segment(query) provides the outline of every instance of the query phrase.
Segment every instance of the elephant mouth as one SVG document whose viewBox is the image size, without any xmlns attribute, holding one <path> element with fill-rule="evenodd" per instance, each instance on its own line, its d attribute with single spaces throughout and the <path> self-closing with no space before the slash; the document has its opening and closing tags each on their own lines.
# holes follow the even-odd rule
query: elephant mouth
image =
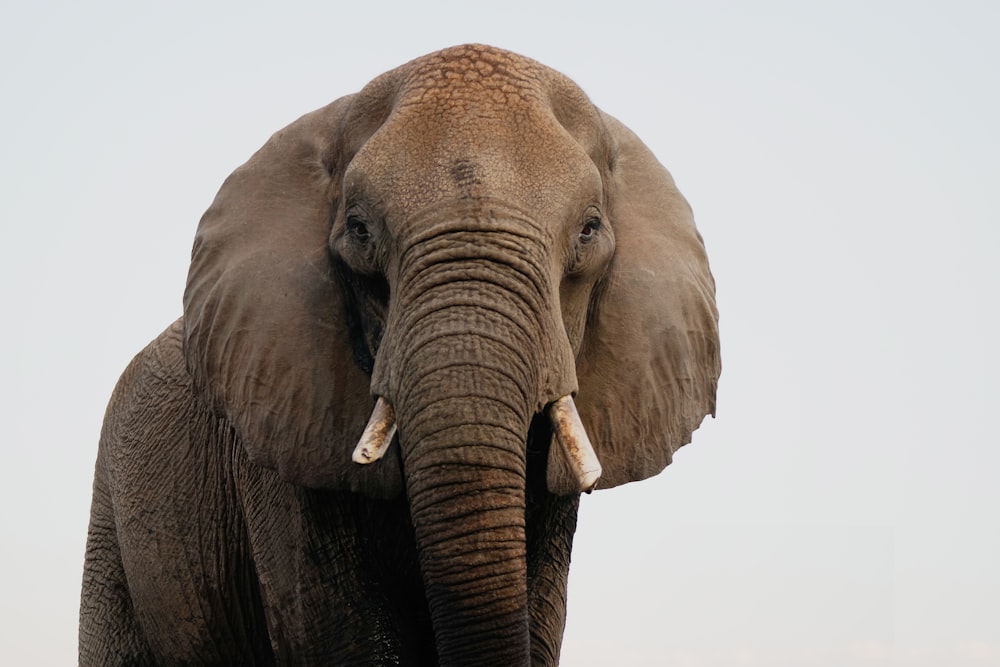
<svg viewBox="0 0 1000 667">
<path fill-rule="evenodd" d="M 572 396 L 565 395 L 550 404 L 545 411 L 551 426 L 553 443 L 561 449 L 578 484 L 577 491 L 589 493 L 596 487 L 602 472 L 601 465 L 583 425 Z M 370 418 L 351 459 L 357 464 L 368 465 L 381 459 L 389 447 L 396 432 L 395 410 L 389 400 L 379 395 Z"/>
</svg>

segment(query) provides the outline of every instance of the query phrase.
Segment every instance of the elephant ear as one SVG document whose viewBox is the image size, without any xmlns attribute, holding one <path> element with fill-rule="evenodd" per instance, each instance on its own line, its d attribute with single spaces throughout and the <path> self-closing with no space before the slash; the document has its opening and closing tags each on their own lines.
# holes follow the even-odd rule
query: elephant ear
<svg viewBox="0 0 1000 667">
<path fill-rule="evenodd" d="M 676 187 L 671 176 L 636 135 L 614 118 L 602 113 L 608 135 L 610 158 L 608 190 L 609 216 L 617 245 L 611 267 L 592 299 L 584 340 L 577 363 L 579 389 L 576 401 L 582 420 L 604 469 L 597 488 L 608 488 L 653 476 L 670 463 L 674 452 L 688 442 L 707 414 L 714 414 L 717 381 L 721 371 L 715 287 L 700 234 L 695 227 L 690 207 Z M 549 487 L 556 493 L 572 489 L 573 479 L 560 457 L 550 455 Z"/>
<path fill-rule="evenodd" d="M 355 361 L 343 287 L 329 256 L 328 237 L 338 188 L 340 163 L 338 141 L 351 100 L 348 96 L 303 117 L 276 134 L 226 180 L 198 227 L 184 299 L 184 342 L 186 361 L 197 390 L 215 412 L 227 418 L 255 463 L 277 470 L 283 480 L 316 488 L 333 488 L 362 492 L 375 497 L 392 497 L 402 492 L 398 456 L 387 455 L 380 466 L 358 466 L 350 458 L 373 407 L 368 377 Z"/>
</svg>

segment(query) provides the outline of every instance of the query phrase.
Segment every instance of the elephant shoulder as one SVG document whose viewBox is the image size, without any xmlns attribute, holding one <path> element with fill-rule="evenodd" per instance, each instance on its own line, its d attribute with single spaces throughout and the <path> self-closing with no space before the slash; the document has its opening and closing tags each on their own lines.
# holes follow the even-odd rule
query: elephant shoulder
<svg viewBox="0 0 1000 667">
<path fill-rule="evenodd" d="M 135 356 L 118 381 L 106 411 L 100 445 L 100 456 L 115 469 L 121 469 L 121 465 L 126 461 L 141 465 L 158 452 L 173 449 L 188 442 L 190 426 L 199 421 L 205 411 L 194 398 L 191 379 L 185 365 L 182 348 L 182 320 L 178 319 Z"/>
<path fill-rule="evenodd" d="M 179 399 L 183 394 L 191 395 L 191 381 L 184 362 L 182 343 L 183 318 L 179 318 L 134 357 L 120 378 L 110 401 L 108 418 L 112 416 L 116 409 L 149 402 L 166 403 Z"/>
</svg>

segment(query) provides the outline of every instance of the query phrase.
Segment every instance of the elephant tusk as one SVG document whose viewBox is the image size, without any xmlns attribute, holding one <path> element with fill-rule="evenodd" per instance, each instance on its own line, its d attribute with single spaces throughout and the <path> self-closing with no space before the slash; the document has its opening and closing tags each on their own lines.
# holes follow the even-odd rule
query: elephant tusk
<svg viewBox="0 0 1000 667">
<path fill-rule="evenodd" d="M 573 473 L 577 477 L 581 491 L 589 493 L 595 488 L 602 473 L 602 468 L 583 425 L 571 395 L 565 395 L 550 406 L 549 415 L 552 422 L 556 439 L 566 455 Z"/>
<path fill-rule="evenodd" d="M 360 464 L 369 464 L 381 459 L 389 447 L 396 432 L 396 426 L 394 410 L 388 400 L 383 397 L 379 396 L 366 427 L 352 456 L 353 461 Z"/>
</svg>

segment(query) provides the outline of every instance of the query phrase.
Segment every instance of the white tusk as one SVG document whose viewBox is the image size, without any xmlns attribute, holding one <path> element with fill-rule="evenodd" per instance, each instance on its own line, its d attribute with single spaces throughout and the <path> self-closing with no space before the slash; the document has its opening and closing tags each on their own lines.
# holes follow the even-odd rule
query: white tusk
<svg viewBox="0 0 1000 667">
<path fill-rule="evenodd" d="M 571 395 L 566 395 L 556 401 L 551 405 L 549 413 L 556 438 L 566 455 L 573 473 L 577 477 L 581 491 L 589 493 L 595 488 L 602 473 L 602 467 L 587 435 Z"/>
<path fill-rule="evenodd" d="M 396 426 L 394 410 L 388 400 L 383 397 L 379 396 L 368 423 L 352 456 L 353 461 L 360 464 L 370 464 L 382 458 L 389 447 L 396 432 Z"/>
</svg>

